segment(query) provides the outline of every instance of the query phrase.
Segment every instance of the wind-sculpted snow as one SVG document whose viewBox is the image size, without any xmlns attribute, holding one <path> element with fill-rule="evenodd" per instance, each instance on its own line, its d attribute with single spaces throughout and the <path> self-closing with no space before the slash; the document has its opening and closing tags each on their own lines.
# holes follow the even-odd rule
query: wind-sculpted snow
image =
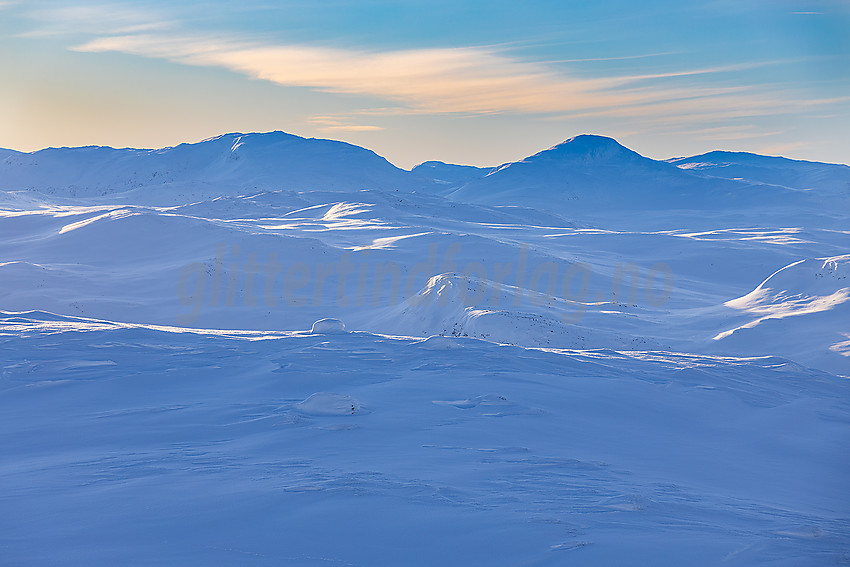
<svg viewBox="0 0 850 567">
<path fill-rule="evenodd" d="M 850 555 L 848 468 L 850 345 L 850 236 L 844 167 L 721 152 L 661 162 L 640 156 L 609 138 L 582 135 L 520 161 L 491 169 L 427 162 L 407 173 L 362 147 L 273 133 L 229 135 L 163 150 L 80 148 L 0 153 L 0 449 L 0 555 L 4 564 L 393 565 L 842 564 Z"/>
<path fill-rule="evenodd" d="M 453 274 L 441 274 L 431 278 L 422 290 L 403 304 L 376 311 L 374 327 L 392 334 L 435 335 L 478 338 L 504 344 L 545 347 L 598 348 L 661 348 L 663 340 L 650 336 L 658 332 L 653 310 L 611 301 L 589 301 L 578 298 L 571 299 L 544 293 L 536 293 L 524 298 L 516 287 L 479 279 L 473 276 Z M 576 271 L 576 277 L 581 278 L 581 271 Z"/>
<path fill-rule="evenodd" d="M 749 316 L 747 321 L 718 334 L 714 339 L 728 344 L 740 352 L 753 343 L 764 343 L 791 348 L 805 336 L 808 349 L 816 336 L 819 344 L 828 346 L 828 350 L 821 352 L 821 367 L 836 372 L 845 372 L 847 355 L 843 346 L 850 323 L 850 255 L 800 260 L 778 270 L 747 295 L 727 301 L 725 305 Z"/>
<path fill-rule="evenodd" d="M 298 564 L 345 563 L 357 565 L 509 564 L 580 565 L 665 561 L 680 564 L 833 564 L 844 560 L 850 529 L 846 517 L 848 382 L 777 358 L 732 358 L 645 351 L 523 349 L 470 339 L 441 338 L 449 348 L 434 348 L 435 341 L 367 334 L 242 333 L 156 328 L 35 313 L 4 314 L 0 322 L 3 359 L 0 404 L 5 461 L 0 473 L 5 513 L 0 520 L 5 561 L 14 564 L 116 564 L 150 558 L 165 564 Z"/>
<path fill-rule="evenodd" d="M 714 336 L 752 321 L 723 304 L 746 294 L 775 270 L 804 258 L 847 253 L 850 237 L 845 231 L 801 226 L 760 227 L 648 230 L 623 228 L 623 217 L 614 213 L 615 230 L 534 210 L 458 204 L 430 194 L 360 191 L 353 193 L 305 192 L 266 192 L 169 207 L 40 201 L 30 206 L 19 200 L 0 213 L 2 302 L 7 310 L 45 309 L 54 312 L 149 324 L 252 329 L 302 329 L 325 317 L 337 317 L 357 329 L 406 335 L 467 335 L 511 344 L 565 348 L 632 348 L 727 349 L 737 354 L 783 354 L 842 374 L 845 357 L 832 348 L 847 330 L 839 324 L 780 349 L 768 341 L 751 341 L 743 351 L 732 341 L 711 341 Z M 428 282 L 441 274 L 452 274 L 445 294 Z M 822 295 L 828 297 L 844 288 L 830 278 Z M 477 282 L 474 293 L 457 282 Z M 713 217 L 702 213 L 701 224 Z"/>
</svg>

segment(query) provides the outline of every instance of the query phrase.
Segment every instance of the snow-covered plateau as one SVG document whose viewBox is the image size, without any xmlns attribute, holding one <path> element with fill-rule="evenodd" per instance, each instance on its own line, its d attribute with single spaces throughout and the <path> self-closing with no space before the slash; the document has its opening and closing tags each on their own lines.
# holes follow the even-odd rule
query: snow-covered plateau
<svg viewBox="0 0 850 567">
<path fill-rule="evenodd" d="M 231 135 L 165 149 L 54 148 L 33 152 L 0 152 L 0 565 L 430 565 L 850 565 L 850 166 L 720 151 L 662 161 L 645 158 L 607 137 L 582 135 L 514 163 L 488 169 L 429 161 L 407 172 L 363 147 L 275 132 Z"/>
</svg>

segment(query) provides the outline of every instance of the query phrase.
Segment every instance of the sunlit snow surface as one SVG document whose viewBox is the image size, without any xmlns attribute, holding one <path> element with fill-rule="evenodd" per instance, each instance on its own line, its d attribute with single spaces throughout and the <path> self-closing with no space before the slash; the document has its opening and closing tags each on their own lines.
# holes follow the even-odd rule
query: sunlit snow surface
<svg viewBox="0 0 850 567">
<path fill-rule="evenodd" d="M 358 147 L 273 134 L 224 136 L 198 145 L 156 151 L 89 149 L 0 155 L 0 565 L 829 565 L 850 563 L 850 231 L 850 168 L 724 152 L 655 163 L 603 139 L 582 136 L 520 162 L 489 170 L 430 163 L 409 174 Z M 571 277 L 588 273 L 586 290 L 546 285 L 547 266 Z M 374 283 L 393 263 L 399 268 L 401 301 L 389 301 L 391 287 Z M 273 260 L 282 266 L 269 297 L 263 271 Z M 322 269 L 352 264 L 349 278 Z M 667 296 L 651 286 L 666 281 L 671 278 Z M 250 281 L 250 261 L 263 265 Z M 298 269 L 311 276 L 300 286 Z"/>
</svg>

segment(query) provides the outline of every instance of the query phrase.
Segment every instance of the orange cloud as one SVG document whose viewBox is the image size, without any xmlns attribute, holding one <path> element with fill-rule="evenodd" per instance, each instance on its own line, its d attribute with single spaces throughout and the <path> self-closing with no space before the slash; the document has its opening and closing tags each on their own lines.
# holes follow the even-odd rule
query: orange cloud
<svg viewBox="0 0 850 567">
<path fill-rule="evenodd" d="M 624 81 L 619 78 L 588 79 L 568 78 L 541 64 L 516 60 L 486 48 L 448 48 L 375 52 L 297 45 L 260 45 L 228 39 L 154 34 L 135 34 L 97 38 L 73 49 L 79 51 L 94 52 L 115 51 L 171 60 L 185 64 L 222 67 L 259 79 L 271 81 L 283 85 L 309 87 L 328 92 L 377 96 L 421 111 L 473 113 L 483 114 L 505 112 L 548 112 L 595 108 L 632 102 L 632 98 L 604 90 Z"/>
<path fill-rule="evenodd" d="M 698 122 L 700 118 L 759 116 L 795 111 L 803 106 L 822 103 L 786 94 L 770 94 L 748 86 L 708 86 L 704 83 L 682 85 L 680 79 L 719 73 L 735 73 L 772 62 L 679 70 L 665 73 L 588 78 L 572 76 L 560 67 L 514 58 L 492 48 L 472 47 L 401 50 L 380 52 L 304 45 L 270 45 L 227 37 L 172 34 L 162 32 L 101 36 L 73 49 L 85 52 L 115 51 L 168 60 L 190 65 L 219 67 L 286 86 L 307 87 L 326 92 L 376 97 L 395 103 L 394 107 L 373 110 L 373 114 L 422 114 L 445 113 L 484 114 L 513 113 L 546 114 L 560 118 L 587 116 L 618 116 L 631 119 L 657 119 L 663 122 Z M 380 127 L 346 123 L 322 124 L 323 130 L 374 130 Z"/>
</svg>

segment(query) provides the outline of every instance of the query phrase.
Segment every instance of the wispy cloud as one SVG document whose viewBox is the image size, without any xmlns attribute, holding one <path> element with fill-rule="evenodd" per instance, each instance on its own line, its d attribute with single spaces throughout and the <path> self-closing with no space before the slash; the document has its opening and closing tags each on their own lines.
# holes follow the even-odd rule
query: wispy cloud
<svg viewBox="0 0 850 567">
<path fill-rule="evenodd" d="M 782 130 L 762 131 L 757 129 L 750 125 L 744 125 L 723 126 L 702 128 L 696 128 L 690 127 L 677 130 L 671 130 L 670 132 L 704 140 L 721 141 L 744 140 L 752 140 L 779 136 L 786 133 Z"/>
<path fill-rule="evenodd" d="M 320 131 L 327 132 L 354 131 L 379 131 L 384 129 L 383 127 L 371 125 L 358 124 L 349 117 L 335 116 L 315 116 L 309 121 L 313 124 L 317 126 Z"/>
<path fill-rule="evenodd" d="M 792 93 L 778 93 L 769 97 L 761 90 L 751 87 L 695 87 L 683 89 L 673 88 L 658 89 L 649 87 L 628 91 L 639 101 L 629 105 L 607 107 L 557 115 L 552 119 L 599 117 L 630 119 L 651 119 L 653 126 L 657 129 L 666 125 L 694 124 L 711 122 L 736 121 L 746 118 L 783 115 L 805 111 L 847 101 L 850 97 L 819 99 L 792 96 Z"/>
<path fill-rule="evenodd" d="M 765 145 L 754 149 L 754 152 L 765 155 L 787 155 L 791 152 L 806 145 L 804 142 L 790 142 L 788 143 L 781 143 L 769 145 Z"/>
<path fill-rule="evenodd" d="M 579 58 L 553 60 L 549 63 L 571 63 L 594 62 L 622 61 L 627 60 L 644 59 L 663 56 L 680 54 L 680 51 L 666 51 L 662 52 L 641 54 L 627 55 L 611 57 Z"/>
<path fill-rule="evenodd" d="M 704 75 L 739 72 L 753 68 L 755 64 L 686 69 L 662 73 L 591 78 L 573 76 L 548 64 L 521 60 L 490 48 L 466 47 L 387 51 L 381 52 L 300 45 L 271 45 L 223 37 L 153 33 L 135 33 L 100 37 L 73 48 L 85 52 L 115 51 L 168 60 L 191 65 L 222 67 L 255 78 L 289 86 L 308 87 L 327 92 L 370 96 L 395 102 L 393 113 L 450 113 L 489 114 L 502 113 L 643 115 L 662 112 L 657 106 L 664 103 L 666 114 L 677 105 L 687 112 L 697 111 L 697 105 L 681 102 L 690 99 L 712 100 L 707 109 L 714 112 L 722 109 L 739 112 L 745 107 L 758 114 L 782 101 L 765 100 L 764 95 L 746 94 L 741 87 L 675 86 L 670 80 Z M 327 129 L 375 129 L 371 127 L 340 123 L 323 125 Z"/>
<path fill-rule="evenodd" d="M 55 6 L 32 9 L 28 13 L 28 18 L 36 23 L 37 28 L 18 34 L 22 37 L 47 37 L 86 34 L 90 35 L 117 34 L 131 34 L 166 30 L 177 26 L 177 20 L 151 9 L 115 3 L 107 4 L 91 3 L 93 4 Z"/>
<path fill-rule="evenodd" d="M 599 106 L 600 102 L 610 104 L 627 103 L 627 99 L 615 93 L 605 93 L 605 101 L 598 100 L 601 92 L 622 80 L 567 78 L 542 64 L 517 60 L 487 48 L 445 48 L 375 52 L 300 45 L 265 45 L 238 40 L 199 36 L 172 36 L 161 34 L 133 34 L 98 38 L 76 47 L 77 51 L 98 52 L 115 51 L 166 59 L 186 64 L 221 67 L 283 85 L 309 87 L 328 92 L 374 96 L 390 100 L 417 110 L 433 112 L 486 113 L 511 112 L 546 112 Z"/>
<path fill-rule="evenodd" d="M 765 62 L 672 69 L 664 72 L 624 74 L 590 77 L 568 64 L 599 60 L 640 59 L 671 54 L 664 52 L 595 59 L 537 62 L 518 58 L 506 46 L 460 47 L 379 51 L 300 44 L 277 43 L 232 35 L 188 33 L 169 14 L 130 4 L 91 3 L 31 11 L 30 16 L 40 26 L 29 35 L 73 34 L 94 37 L 71 48 L 80 52 L 120 52 L 192 65 L 223 68 L 254 78 L 286 86 L 305 87 L 325 92 L 369 97 L 369 102 L 357 101 L 356 106 L 374 106 L 342 115 L 313 117 L 312 123 L 322 131 L 365 131 L 382 129 L 359 120 L 368 115 L 433 114 L 457 113 L 471 115 L 506 114 L 537 114 L 555 119 L 603 116 L 639 120 L 656 120 L 664 124 L 779 114 L 812 105 L 812 101 L 748 84 L 745 71 L 776 62 Z"/>
</svg>

